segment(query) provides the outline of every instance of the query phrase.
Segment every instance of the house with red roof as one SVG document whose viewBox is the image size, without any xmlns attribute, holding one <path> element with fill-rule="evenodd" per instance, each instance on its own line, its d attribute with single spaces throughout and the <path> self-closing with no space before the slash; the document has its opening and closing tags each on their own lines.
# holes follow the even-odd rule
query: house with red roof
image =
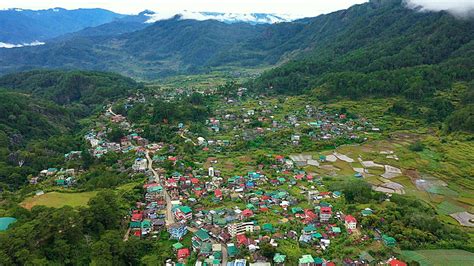
<svg viewBox="0 0 474 266">
<path fill-rule="evenodd" d="M 179 260 L 188 258 L 190 255 L 190 250 L 187 248 L 182 248 L 177 251 L 177 257 Z"/>
<path fill-rule="evenodd" d="M 276 155 L 275 158 L 276 161 L 280 163 L 283 163 L 284 161 L 284 156 L 280 155 Z"/>
<path fill-rule="evenodd" d="M 299 175 L 295 175 L 294 178 L 297 180 L 301 180 L 306 176 L 303 174 L 297 174 Z"/>
<path fill-rule="evenodd" d="M 357 222 L 356 218 L 351 215 L 346 215 L 344 219 L 345 219 L 345 227 L 349 230 L 356 230 L 357 226 Z"/>
<path fill-rule="evenodd" d="M 134 222 L 141 222 L 143 218 L 143 212 L 138 210 L 134 210 L 132 213 L 132 216 L 131 221 Z"/>
<path fill-rule="evenodd" d="M 171 178 L 167 179 L 165 182 L 165 186 L 168 188 L 176 188 L 178 187 L 177 182 L 175 179 Z"/>
<path fill-rule="evenodd" d="M 330 207 L 321 207 L 320 210 L 320 221 L 323 222 L 328 222 L 332 215 L 332 208 Z"/>
<path fill-rule="evenodd" d="M 388 265 L 393 266 L 406 266 L 408 265 L 404 262 L 394 258 L 388 260 Z"/>
<path fill-rule="evenodd" d="M 248 246 L 250 244 L 250 240 L 247 238 L 245 234 L 240 234 L 236 236 L 237 244 L 239 246 Z"/>
<path fill-rule="evenodd" d="M 333 192 L 326 191 L 324 192 L 319 192 L 319 195 L 323 197 L 324 198 L 330 198 L 330 197 L 332 193 Z"/>
<path fill-rule="evenodd" d="M 218 199 L 222 199 L 223 195 L 222 191 L 220 189 L 216 189 L 214 192 L 214 196 Z"/>
<path fill-rule="evenodd" d="M 303 223 L 307 224 L 311 223 L 317 219 L 318 218 L 317 214 L 313 212 L 313 211 L 309 209 L 305 209 L 304 212 L 304 219 Z"/>
<path fill-rule="evenodd" d="M 242 219 L 244 219 L 252 217 L 254 215 L 253 211 L 249 209 L 244 209 L 246 210 L 242 211 L 241 216 L 242 214 Z"/>
</svg>

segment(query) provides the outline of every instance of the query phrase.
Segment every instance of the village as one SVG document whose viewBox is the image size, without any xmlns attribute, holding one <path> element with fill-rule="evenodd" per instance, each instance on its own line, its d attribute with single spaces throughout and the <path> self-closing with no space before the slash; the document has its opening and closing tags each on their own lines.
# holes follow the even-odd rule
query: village
<svg viewBox="0 0 474 266">
<path fill-rule="evenodd" d="M 112 153 L 120 154 L 128 158 L 130 168 L 126 169 L 126 163 L 121 164 L 122 170 L 132 176 L 138 174 L 145 177 L 142 200 L 134 203 L 127 217 L 128 227 L 123 238 L 125 242 L 132 237 L 142 239 L 159 239 L 165 234 L 172 244 L 173 255 L 169 254 L 166 265 L 220 265 L 235 266 L 298 265 L 302 266 L 325 265 L 337 265 L 329 256 L 342 246 L 351 246 L 360 250 L 357 257 L 351 256 L 343 260 L 343 265 L 365 265 L 377 263 L 388 265 L 407 265 L 396 257 L 388 256 L 382 261 L 377 260 L 366 251 L 373 247 L 390 250 L 397 246 L 396 239 L 377 228 L 364 227 L 361 222 L 366 219 L 377 219 L 377 207 L 366 206 L 346 212 L 344 192 L 328 189 L 324 176 L 338 176 L 337 169 L 333 164 L 347 164 L 351 178 L 360 179 L 378 176 L 386 181 L 379 185 L 373 185 L 372 190 L 384 193 L 386 201 L 390 201 L 391 194 L 405 194 L 403 186 L 389 179 L 401 175 L 401 170 L 390 165 L 383 165 L 364 158 L 355 159 L 337 152 L 327 153 L 294 153 L 306 142 L 323 142 L 341 140 L 351 143 L 365 142 L 370 134 L 377 134 L 380 130 L 365 119 L 348 118 L 346 114 L 333 113 L 307 105 L 289 115 L 273 103 L 257 100 L 259 108 L 227 108 L 228 104 L 233 105 L 235 100 L 225 99 L 225 108 L 218 110 L 204 122 L 208 132 L 206 138 L 190 131 L 184 123 L 177 123 L 175 133 L 180 141 L 194 147 L 202 160 L 189 164 L 177 148 L 179 143 L 154 143 L 139 135 L 144 131 L 132 123 L 124 116 L 114 112 L 111 105 L 106 106 L 99 120 L 83 137 L 90 147 L 89 154 L 99 159 Z M 276 134 L 283 131 L 285 138 L 277 140 L 283 153 L 261 155 L 258 162 L 241 155 L 238 160 L 246 161 L 245 166 L 235 167 L 228 160 L 237 142 L 241 141 L 250 142 L 261 136 Z M 73 169 L 51 168 L 44 171 L 29 181 L 34 184 L 49 178 L 54 185 L 66 188 L 75 186 L 77 173 Z M 118 127 L 126 133 L 115 142 L 110 140 L 111 126 Z M 398 160 L 397 155 L 389 151 L 380 151 L 382 155 L 394 161 Z M 66 159 L 82 156 L 80 151 L 72 151 L 65 155 Z M 141 96 L 129 99 L 128 105 L 146 101 Z M 237 94 L 245 92 L 242 88 Z"/>
</svg>

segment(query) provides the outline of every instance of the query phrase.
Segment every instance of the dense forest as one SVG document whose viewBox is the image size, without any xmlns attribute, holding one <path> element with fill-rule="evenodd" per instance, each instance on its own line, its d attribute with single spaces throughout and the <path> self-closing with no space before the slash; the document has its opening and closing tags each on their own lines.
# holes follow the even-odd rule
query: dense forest
<svg viewBox="0 0 474 266">
<path fill-rule="evenodd" d="M 368 4 L 354 7 L 338 13 L 352 22 L 330 37 L 315 43 L 314 50 L 308 53 L 301 59 L 294 60 L 266 72 L 249 85 L 256 89 L 281 94 L 300 94 L 318 88 L 318 97 L 322 100 L 329 100 L 344 97 L 361 100 L 365 97 L 384 97 L 401 96 L 407 101 L 401 101 L 391 109 L 400 114 L 410 112 L 431 121 L 444 121 L 455 111 L 448 121 L 448 129 L 474 131 L 473 122 L 454 123 L 469 114 L 471 108 L 464 105 L 455 106 L 442 95 L 462 87 L 462 99 L 467 103 L 472 102 L 474 70 L 474 21 L 459 19 L 445 12 L 434 13 L 424 12 L 415 12 L 404 7 L 397 1 L 383 1 L 377 5 L 375 0 Z M 420 110 L 417 106 L 428 108 L 426 112 Z M 330 28 L 339 25 L 337 20 Z"/>
<path fill-rule="evenodd" d="M 18 218 L 18 225 L 4 233 L 0 234 L 0 260 L 3 265 L 49 265 L 53 264 L 64 265 L 106 265 L 139 265 L 140 260 L 145 254 L 150 252 L 154 247 L 160 245 L 154 241 L 144 241 L 134 237 L 125 243 L 122 238 L 121 223 L 122 216 L 127 215 L 128 202 L 139 199 L 142 192 L 140 187 L 127 194 L 118 195 L 112 191 L 106 190 L 99 193 L 91 200 L 86 208 L 75 209 L 68 206 L 58 209 L 39 206 L 34 208 L 30 211 L 15 206 L 7 213 L 1 215 L 11 215 Z"/>
<path fill-rule="evenodd" d="M 66 109 L 51 102 L 33 98 L 27 95 L 0 90 L 0 185 L 2 188 L 13 189 L 17 188 L 25 183 L 28 175 L 34 173 L 59 161 L 64 161 L 64 153 L 68 151 L 70 145 L 75 146 L 73 138 L 69 137 L 76 125 L 74 115 Z"/>
<path fill-rule="evenodd" d="M 76 71 L 34 70 L 36 71 L 23 72 L 7 75 L 0 77 L 0 87 L 6 88 L 25 93 L 31 94 L 38 97 L 51 100 L 61 105 L 76 103 L 87 105 L 102 104 L 105 100 L 112 101 L 120 97 L 126 96 L 143 86 L 130 78 L 127 78 L 118 74 L 102 72 Z"/>
</svg>

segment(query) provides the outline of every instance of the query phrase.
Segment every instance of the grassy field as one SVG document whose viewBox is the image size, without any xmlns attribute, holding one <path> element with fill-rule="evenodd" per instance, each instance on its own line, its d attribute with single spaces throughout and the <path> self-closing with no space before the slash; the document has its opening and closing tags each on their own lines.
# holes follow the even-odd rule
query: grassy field
<svg viewBox="0 0 474 266">
<path fill-rule="evenodd" d="M 30 209 L 35 206 L 40 205 L 50 207 L 59 208 L 68 205 L 74 207 L 87 205 L 89 199 L 95 196 L 98 193 L 94 191 L 93 192 L 71 193 L 50 192 L 40 196 L 36 196 L 25 199 L 20 205 L 26 208 Z"/>
<path fill-rule="evenodd" d="M 428 265 L 455 265 L 459 266 L 468 265 L 474 265 L 474 254 L 467 251 L 459 250 L 421 250 L 417 251 L 402 251 L 401 256 L 406 261 L 417 261 L 421 266 Z"/>
</svg>

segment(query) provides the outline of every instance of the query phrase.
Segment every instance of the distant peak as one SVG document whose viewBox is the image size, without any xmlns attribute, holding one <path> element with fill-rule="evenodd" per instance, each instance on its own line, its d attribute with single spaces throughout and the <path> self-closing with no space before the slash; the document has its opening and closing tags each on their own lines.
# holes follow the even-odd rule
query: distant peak
<svg viewBox="0 0 474 266">
<path fill-rule="evenodd" d="M 154 11 L 146 9 L 147 10 L 144 10 L 137 15 L 141 15 L 139 16 L 147 15 L 151 15 L 156 14 Z"/>
</svg>

